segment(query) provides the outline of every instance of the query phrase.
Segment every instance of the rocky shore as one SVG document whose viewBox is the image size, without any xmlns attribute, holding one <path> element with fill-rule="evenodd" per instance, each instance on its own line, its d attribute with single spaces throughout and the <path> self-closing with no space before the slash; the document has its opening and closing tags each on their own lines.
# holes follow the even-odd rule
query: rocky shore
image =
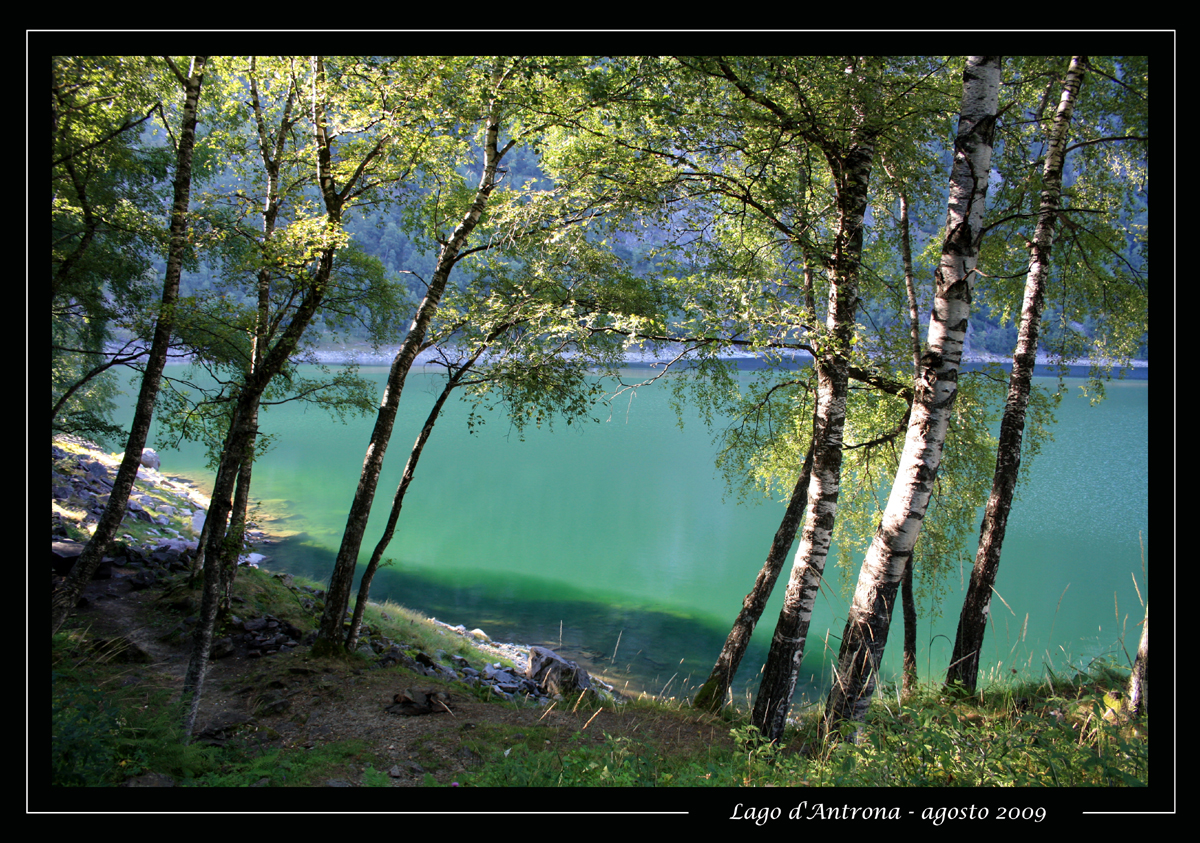
<svg viewBox="0 0 1200 843">
<path fill-rule="evenodd" d="M 190 571 L 208 502 L 193 483 L 161 473 L 159 457 L 148 448 L 144 455 L 120 535 L 101 565 L 81 603 L 157 586 L 180 572 Z M 467 659 L 440 651 L 412 655 L 405 642 L 391 640 L 369 625 L 364 625 L 358 650 L 378 667 L 401 665 L 416 673 L 486 689 L 491 694 L 509 700 L 521 697 L 543 705 L 567 692 L 588 691 L 611 700 L 617 697 L 610 686 L 590 676 L 583 668 L 548 649 L 492 641 L 485 631 L 435 620 L 430 621 L 447 634 L 459 637 L 479 653 L 482 667 L 473 667 Z M 69 572 L 108 500 L 120 455 L 105 454 L 96 444 L 76 437 L 56 435 L 52 442 L 52 575 L 56 580 Z M 216 660 L 233 656 L 259 658 L 310 645 L 315 637 L 276 617 L 231 617 L 230 629 L 214 640 L 211 657 Z M 301 604 L 316 615 L 325 596 L 322 590 L 293 583 L 291 575 L 275 574 L 285 587 L 295 591 Z M 397 700 L 395 714 L 434 713 L 423 703 Z M 256 565 L 264 557 L 247 551 L 241 564 Z M 270 542 L 268 535 L 251 531 L 247 542 Z M 186 620 L 179 632 L 188 633 Z"/>
</svg>

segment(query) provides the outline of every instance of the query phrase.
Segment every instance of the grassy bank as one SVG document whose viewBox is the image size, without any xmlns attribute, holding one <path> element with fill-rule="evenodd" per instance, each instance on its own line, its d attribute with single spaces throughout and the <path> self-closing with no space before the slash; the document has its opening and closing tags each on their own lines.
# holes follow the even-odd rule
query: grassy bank
<svg viewBox="0 0 1200 843">
<path fill-rule="evenodd" d="M 437 755 L 422 756 L 423 784 L 467 786 L 803 786 L 814 787 L 939 786 L 1145 786 L 1148 782 L 1148 720 L 1125 718 L 1114 692 L 1124 686 L 1126 672 L 1096 664 L 1088 674 L 1048 675 L 1038 682 L 993 686 L 973 695 L 954 695 L 930 685 L 903 702 L 887 687 L 878 697 L 857 740 L 817 741 L 815 715 L 790 728 L 781 747 L 759 743 L 742 710 L 711 717 L 678 702 L 648 698 L 616 704 L 572 697 L 553 704 L 562 718 L 535 711 L 518 723 L 511 716 L 520 704 L 477 699 L 469 728 L 455 723 L 438 741 L 454 740 L 473 761 L 463 770 L 440 766 Z M 148 666 L 124 659 L 119 646 L 102 648 L 88 628 L 75 625 L 54 638 L 52 782 L 56 785 L 115 786 L 140 773 L 164 774 L 184 786 L 313 786 L 335 779 L 357 786 L 392 786 L 397 780 L 385 772 L 394 761 L 384 748 L 358 738 L 300 746 L 277 741 L 279 727 L 263 712 L 258 725 L 218 748 L 184 742 L 174 689 Z M 417 614 L 389 605 L 371 607 L 366 616 L 371 633 L 403 641 L 414 652 L 456 651 L 475 663 L 487 661 L 464 640 L 446 633 Z M 267 612 L 309 630 L 318 619 L 277 576 L 245 568 L 237 580 L 237 604 L 245 614 Z M 180 578 L 151 600 L 137 623 L 151 626 L 167 639 L 199 595 Z M 398 687 L 419 681 L 423 688 L 437 683 L 397 667 L 371 672 L 369 660 L 359 655 L 317 664 L 298 651 L 287 659 L 303 659 L 306 670 L 351 681 L 358 675 L 384 675 Z M 275 655 L 271 660 L 280 676 L 293 663 Z M 453 693 L 471 695 L 463 686 L 445 685 Z"/>
</svg>

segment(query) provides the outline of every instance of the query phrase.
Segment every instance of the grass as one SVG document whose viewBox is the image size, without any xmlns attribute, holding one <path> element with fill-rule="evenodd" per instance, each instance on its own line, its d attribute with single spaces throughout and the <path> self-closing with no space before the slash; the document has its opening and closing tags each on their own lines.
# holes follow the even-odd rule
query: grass
<svg viewBox="0 0 1200 843">
<path fill-rule="evenodd" d="M 728 714 L 725 725 L 731 741 L 679 748 L 648 742 L 641 736 L 605 734 L 599 743 L 588 741 L 580 731 L 559 742 L 528 735 L 506 741 L 498 734 L 484 765 L 461 783 L 479 786 L 717 786 L 834 787 L 1079 787 L 1146 786 L 1148 782 L 1148 720 L 1128 721 L 1104 701 L 1123 681 L 1119 671 L 1099 664 L 1090 673 L 1009 687 L 993 687 L 970 697 L 927 686 L 905 703 L 876 701 L 856 739 L 849 733 L 819 740 L 817 713 L 788 730 L 781 746 L 763 742 L 742 711 Z M 686 706 L 647 701 L 640 704 L 659 719 L 675 717 L 682 723 L 695 724 L 699 715 Z"/>
<path fill-rule="evenodd" d="M 895 687 L 882 687 L 857 737 L 818 738 L 819 711 L 804 713 L 778 746 L 759 741 L 744 709 L 730 708 L 718 717 L 698 712 L 684 702 L 647 697 L 619 704 L 575 697 L 554 704 L 574 716 L 568 728 L 545 716 L 530 728 L 481 723 L 458 737 L 479 763 L 453 781 L 460 786 L 623 787 L 633 786 L 1016 787 L 1144 786 L 1148 784 L 1148 718 L 1130 719 L 1122 713 L 1119 697 L 1128 673 L 1104 662 L 1065 677 L 1050 673 L 1039 682 L 993 683 L 974 694 L 956 693 L 928 684 L 902 702 Z M 53 782 L 57 785 L 114 785 L 139 772 L 165 773 L 190 786 L 307 786 L 342 776 L 365 786 L 389 786 L 385 760 L 359 741 L 334 742 L 304 750 L 263 747 L 250 736 L 217 749 L 184 743 L 178 728 L 180 718 L 166 688 L 127 680 L 141 669 L 115 653 L 94 650 L 84 629 L 57 634 L 52 655 L 53 713 Z M 375 634 L 403 641 L 413 650 L 459 649 L 478 662 L 479 653 L 418 615 L 392 603 L 368 609 L 366 626 Z M 279 578 L 261 570 L 242 569 L 237 580 L 238 605 L 247 613 L 267 612 L 310 628 L 314 619 Z M 183 579 L 163 602 L 178 602 Z"/>
<path fill-rule="evenodd" d="M 1120 699 L 1128 672 L 1102 661 L 1063 676 L 1050 671 L 1040 681 L 993 681 L 971 695 L 928 684 L 903 701 L 895 687 L 882 686 L 858 734 L 820 738 L 818 706 L 802 714 L 778 745 L 760 742 L 744 708 L 730 708 L 717 717 L 694 710 L 685 702 L 646 696 L 619 704 L 579 697 L 559 701 L 549 710 L 572 713 L 569 727 L 544 715 L 530 728 L 483 722 L 455 737 L 479 763 L 452 783 L 462 786 L 630 787 L 634 786 L 923 787 L 1025 787 L 1146 786 L 1148 782 L 1148 717 L 1127 718 Z M 312 786 L 340 777 L 365 786 L 390 786 L 386 760 L 360 741 L 339 741 L 305 749 L 264 747 L 262 732 L 214 749 L 184 742 L 179 730 L 180 716 L 167 688 L 157 686 L 117 646 L 99 650 L 86 628 L 59 632 L 52 648 L 52 781 L 58 786 L 111 786 L 141 772 L 165 773 L 190 786 Z M 368 607 L 363 634 L 401 641 L 411 651 L 459 653 L 478 663 L 480 655 L 458 636 L 450 635 L 414 611 L 390 603 Z M 241 569 L 236 582 L 235 614 L 268 613 L 309 629 L 316 618 L 281 577 L 259 569 Z M 157 600 L 165 629 L 197 594 L 182 575 Z"/>
<path fill-rule="evenodd" d="M 52 709 L 51 784 L 55 786 L 98 786 L 119 784 L 130 776 L 151 771 L 186 779 L 213 768 L 214 756 L 208 748 L 183 741 L 181 708 L 170 702 L 171 690 L 151 683 L 131 683 L 127 681 L 139 668 L 125 661 L 119 646 L 99 650 L 92 646 L 84 629 L 55 634 L 52 647 Z"/>
</svg>

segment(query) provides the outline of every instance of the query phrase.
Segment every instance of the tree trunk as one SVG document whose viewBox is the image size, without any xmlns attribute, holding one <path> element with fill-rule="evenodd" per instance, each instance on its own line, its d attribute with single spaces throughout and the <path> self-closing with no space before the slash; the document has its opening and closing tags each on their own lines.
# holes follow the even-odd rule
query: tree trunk
<svg viewBox="0 0 1200 843">
<path fill-rule="evenodd" d="M 846 720 L 861 721 L 874 691 L 898 586 L 910 559 L 936 478 L 954 398 L 969 312 L 971 284 L 981 233 L 1000 83 L 1000 57 L 970 57 L 964 73 L 962 106 L 951 177 L 947 234 L 942 253 L 928 338 L 929 349 L 921 358 L 921 375 L 917 380 L 911 418 L 894 485 L 878 529 L 864 561 L 847 620 L 832 688 L 827 702 L 825 724 L 829 729 Z"/>
<path fill-rule="evenodd" d="M 911 562 L 906 567 L 901 589 L 904 625 L 902 697 L 907 698 L 915 693 L 918 679 L 916 651 L 917 633 L 917 615 L 913 591 L 913 576 L 914 566 Z M 911 250 L 909 208 L 906 194 L 901 191 L 900 199 L 901 248 L 904 268 L 906 291 L 909 308 L 910 330 L 914 367 L 913 372 L 914 383 L 919 376 L 921 351 L 919 319 Z M 908 408 L 911 414 L 911 401 Z"/>
<path fill-rule="evenodd" d="M 197 115 L 206 56 L 195 56 L 189 77 L 185 78 L 172 66 L 184 87 L 185 101 L 178 147 L 168 253 L 160 310 L 136 405 L 124 456 L 117 472 L 109 500 L 92 537 L 88 542 L 64 584 L 55 592 L 52 603 L 52 630 L 57 632 L 90 580 L 121 523 L 136 476 L 152 419 L 172 332 L 186 241 Z"/>
<path fill-rule="evenodd" d="M 1127 692 L 1129 712 L 1132 716 L 1139 716 L 1148 709 L 1147 685 L 1148 679 L 1148 599 L 1138 651 L 1133 666 Z"/>
<path fill-rule="evenodd" d="M 1030 250 L 1030 269 L 1027 276 L 1018 338 L 1000 431 L 993 485 L 982 522 L 979 546 L 960 616 L 955 643 L 946 680 L 948 685 L 959 684 L 971 690 L 975 689 L 992 593 L 1020 466 L 1024 426 L 1036 356 L 1044 294 L 1060 201 L 1066 144 L 1070 119 L 1085 70 L 1085 58 L 1077 56 L 1071 59 L 1058 109 L 1047 134 L 1048 144 L 1038 220 Z"/>
<path fill-rule="evenodd" d="M 453 268 L 468 237 L 477 225 L 497 182 L 497 168 L 502 157 L 511 147 L 511 142 L 500 151 L 498 147 L 500 120 L 495 101 L 487 121 L 482 174 L 472 204 L 440 252 L 436 268 L 406 338 L 392 364 L 375 425 L 368 444 L 365 458 L 326 595 L 326 603 L 314 649 L 317 654 L 336 652 L 344 647 L 343 622 L 348 606 L 354 574 L 387 447 L 389 442 L 407 375 L 424 343 L 428 327 L 436 312 Z"/>
<path fill-rule="evenodd" d="M 903 699 L 908 699 L 916 692 L 918 677 L 916 653 L 917 635 L 917 616 L 913 592 L 913 564 L 906 566 L 901 586 L 902 604 L 904 625 L 903 632 L 903 654 L 901 695 Z"/>
<path fill-rule="evenodd" d="M 830 287 L 827 323 L 828 335 L 814 363 L 818 381 L 813 444 L 813 466 L 809 485 L 806 518 L 780 615 L 774 632 L 752 716 L 753 725 L 770 741 L 781 740 L 793 697 L 814 604 L 828 554 L 837 510 L 848 385 L 849 364 L 846 356 L 853 334 L 868 188 L 874 153 L 873 135 L 861 130 L 851 148 L 842 155 L 830 148 L 825 151 L 837 181 L 838 226 L 830 268 Z"/>
<path fill-rule="evenodd" d="M 185 734 L 190 735 L 194 728 L 200 702 L 212 644 L 215 621 L 221 602 L 221 567 L 224 554 L 227 523 L 231 512 L 234 487 L 253 432 L 253 415 L 248 405 L 256 401 L 245 389 L 238 401 L 226 438 L 222 457 L 215 479 L 206 520 L 208 540 L 204 550 L 203 584 L 199 616 L 193 636 L 192 650 L 182 689 L 182 698 L 187 705 L 185 715 Z"/>
<path fill-rule="evenodd" d="M 744 599 L 741 609 L 707 680 L 697 693 L 693 702 L 694 707 L 715 712 L 726 704 L 732 682 L 790 550 L 806 507 L 813 462 L 813 450 L 811 442 L 802 469 L 764 564 L 758 575 L 751 591 Z"/>
<path fill-rule="evenodd" d="M 383 535 L 377 543 L 360 581 L 359 590 L 345 643 L 346 650 L 353 651 L 356 646 L 361 627 L 363 613 L 368 602 L 371 584 L 384 552 L 392 539 L 406 492 L 411 482 L 424 447 L 447 399 L 486 348 L 482 346 L 472 358 L 453 372 L 431 410 L 410 454 L 401 480 L 395 493 L 391 510 Z"/>
<path fill-rule="evenodd" d="M 257 437 L 258 409 L 256 405 L 250 424 L 251 432 L 245 447 L 246 450 L 239 469 L 234 492 L 229 526 L 222 546 L 223 554 L 219 567 L 221 578 L 221 611 L 226 613 L 231 610 L 232 591 L 238 565 L 245 542 L 246 525 L 252 476 L 255 445 Z"/>
<path fill-rule="evenodd" d="M 193 646 L 181 697 L 186 702 L 185 731 L 189 736 L 194 728 L 202 693 L 215 622 L 220 603 L 221 587 L 220 568 L 228 521 L 233 507 L 232 496 L 242 463 L 249 457 L 250 448 L 256 432 L 258 402 L 268 383 L 284 367 L 319 307 L 329 283 L 336 247 L 327 247 L 323 251 L 306 294 L 280 338 L 263 360 L 263 364 L 246 379 L 234 410 L 224 445 L 222 458 L 215 478 L 205 525 L 208 530 L 208 539 L 204 548 L 203 587 L 199 618 L 193 638 Z M 340 223 L 340 206 L 334 206 L 328 213 L 332 224 Z"/>
</svg>

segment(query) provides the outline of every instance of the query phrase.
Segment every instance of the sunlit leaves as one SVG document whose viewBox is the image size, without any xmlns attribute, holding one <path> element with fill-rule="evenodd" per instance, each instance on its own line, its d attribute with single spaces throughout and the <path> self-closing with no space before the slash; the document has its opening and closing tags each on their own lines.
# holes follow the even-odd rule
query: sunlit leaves
<svg viewBox="0 0 1200 843">
<path fill-rule="evenodd" d="M 1089 57 L 1089 67 L 1072 116 L 1060 214 L 1050 265 L 1041 346 L 1055 360 L 1096 359 L 1090 388 L 1101 391 L 1108 365 L 1119 365 L 1141 353 L 1146 330 L 1148 261 L 1145 246 L 1148 192 L 1147 149 L 1148 142 L 1147 59 L 1143 57 Z M 1053 115 L 1061 89 L 1060 77 L 1066 66 L 1067 57 L 1014 57 L 1012 79 L 1004 94 L 1013 104 L 1000 122 L 994 170 L 1000 175 L 989 198 L 988 232 L 984 239 L 980 266 L 985 274 L 977 287 L 978 297 L 994 314 L 1016 322 L 1029 260 L 1027 241 L 1037 221 L 1044 151 L 1044 125 Z"/>
</svg>

